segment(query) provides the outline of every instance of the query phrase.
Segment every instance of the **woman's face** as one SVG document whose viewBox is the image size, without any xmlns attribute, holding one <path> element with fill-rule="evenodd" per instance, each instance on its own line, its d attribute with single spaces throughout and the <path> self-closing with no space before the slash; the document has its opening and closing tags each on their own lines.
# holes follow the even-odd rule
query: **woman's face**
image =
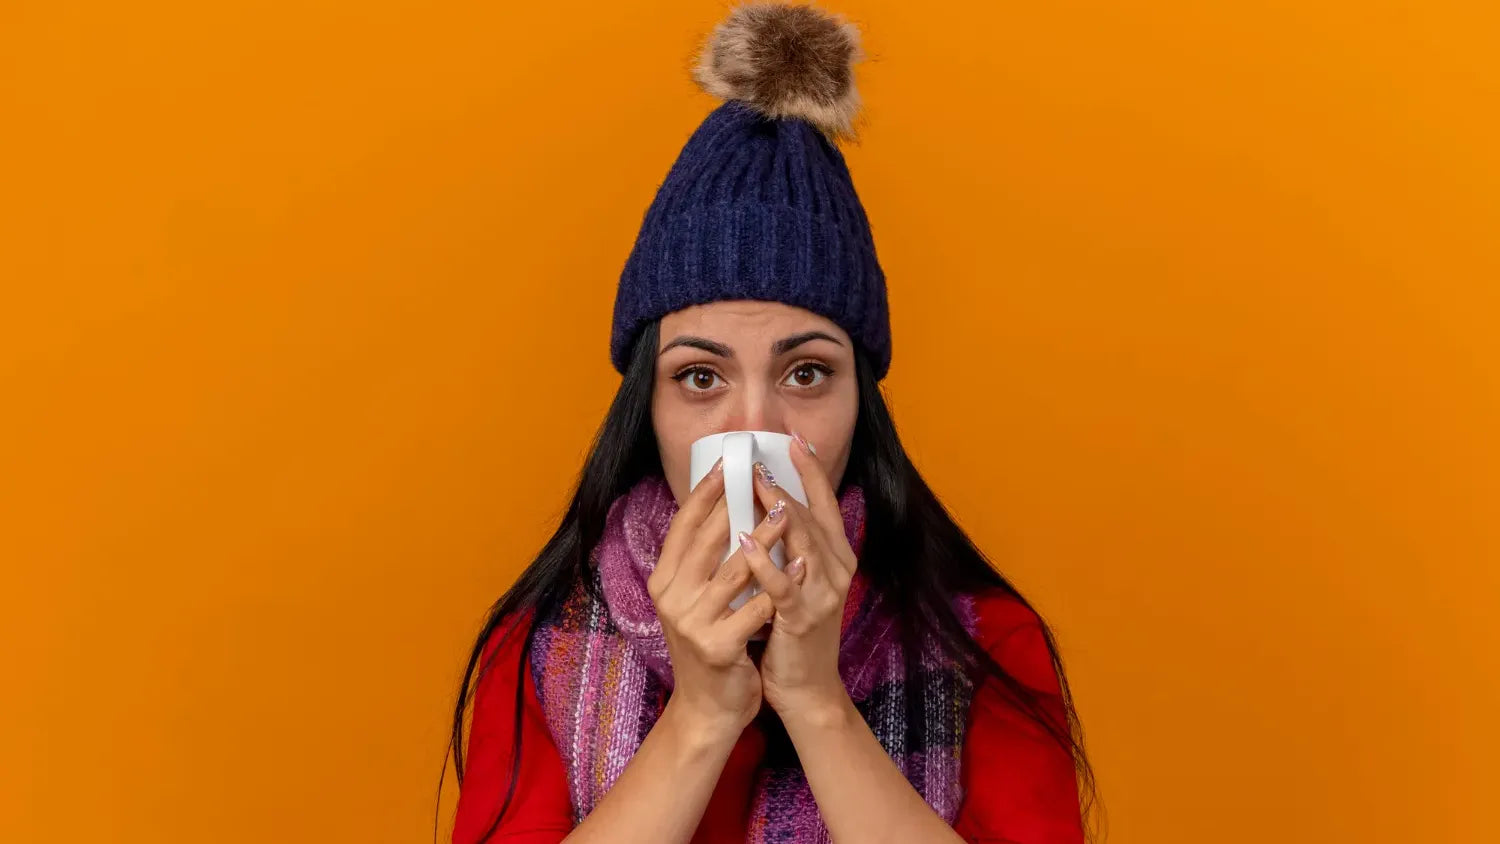
<svg viewBox="0 0 1500 844">
<path fill-rule="evenodd" d="M 837 489 L 847 464 L 859 404 L 851 338 L 835 324 L 806 310 L 779 303 L 753 301 L 725 301 L 686 308 L 661 318 L 652 406 L 652 421 L 666 478 L 679 503 L 689 492 L 690 443 L 703 436 L 731 430 L 759 430 L 800 434 L 814 446 L 818 458 Z"/>
</svg>

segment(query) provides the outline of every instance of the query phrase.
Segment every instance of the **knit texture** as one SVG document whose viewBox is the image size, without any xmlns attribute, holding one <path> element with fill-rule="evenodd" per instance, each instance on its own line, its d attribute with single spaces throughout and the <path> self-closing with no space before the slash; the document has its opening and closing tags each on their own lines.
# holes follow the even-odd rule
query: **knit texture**
<svg viewBox="0 0 1500 844">
<path fill-rule="evenodd" d="M 878 379 L 886 374 L 892 354 L 885 278 L 876 255 L 868 221 L 840 150 L 812 124 L 800 119 L 772 119 L 734 99 L 714 109 L 688 140 L 649 207 L 618 284 L 611 337 L 611 361 L 623 374 L 635 339 L 644 324 L 691 305 L 739 299 L 781 302 L 818 313 L 843 328 L 868 354 Z"/>
<path fill-rule="evenodd" d="M 674 680 L 662 628 L 646 589 L 676 505 L 666 483 L 658 477 L 643 480 L 610 507 L 604 537 L 592 554 L 597 590 L 580 586 L 558 610 L 537 622 L 530 665 L 551 735 L 565 763 L 576 823 L 589 815 L 623 771 L 664 708 Z M 973 684 L 930 642 L 909 676 L 895 618 L 857 571 L 845 606 L 839 664 L 845 687 L 879 742 L 912 785 L 940 817 L 952 825 L 962 802 L 961 752 Z M 784 766 L 762 765 L 753 796 L 746 842 L 830 842 L 804 772 L 794 763 Z M 864 498 L 858 487 L 849 487 L 839 499 L 847 536 L 858 555 L 864 535 Z M 976 621 L 972 599 L 961 598 L 955 608 L 972 636 Z"/>
</svg>

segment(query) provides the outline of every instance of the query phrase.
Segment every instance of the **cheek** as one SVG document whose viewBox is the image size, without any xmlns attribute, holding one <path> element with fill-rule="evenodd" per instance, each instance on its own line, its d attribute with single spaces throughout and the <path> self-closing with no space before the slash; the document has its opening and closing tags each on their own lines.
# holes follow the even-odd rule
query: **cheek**
<svg viewBox="0 0 1500 844">
<path fill-rule="evenodd" d="M 813 445 L 820 460 L 826 469 L 836 469 L 834 461 L 841 461 L 849 452 L 852 443 L 853 423 L 841 420 L 821 419 L 804 426 L 799 426 L 797 430 Z"/>
<path fill-rule="evenodd" d="M 847 465 L 858 411 L 858 400 L 857 391 L 851 390 L 848 395 L 841 395 L 818 410 L 792 422 L 791 426 L 804 436 L 817 450 L 817 458 L 837 486 Z"/>
<path fill-rule="evenodd" d="M 669 393 L 662 392 L 677 385 L 669 383 L 666 387 L 658 386 L 652 402 L 652 424 L 658 447 L 659 457 L 665 477 L 677 501 L 681 502 L 689 492 L 690 446 L 692 442 L 709 431 L 700 433 L 701 420 L 679 401 L 675 401 Z"/>
</svg>

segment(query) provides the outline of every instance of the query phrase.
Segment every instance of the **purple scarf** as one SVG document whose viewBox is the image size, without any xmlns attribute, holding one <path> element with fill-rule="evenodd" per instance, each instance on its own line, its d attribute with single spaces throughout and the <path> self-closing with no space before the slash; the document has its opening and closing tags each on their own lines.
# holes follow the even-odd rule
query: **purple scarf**
<svg viewBox="0 0 1500 844">
<path fill-rule="evenodd" d="M 663 632 L 646 587 L 677 504 L 662 478 L 650 476 L 611 505 L 603 538 L 592 554 L 597 591 L 580 586 L 558 610 L 537 622 L 530 664 L 552 737 L 565 763 L 576 823 L 590 814 L 623 771 L 661 712 L 674 681 Z M 839 664 L 845 687 L 879 741 L 915 789 L 942 818 L 953 824 L 961 802 L 960 759 L 972 685 L 933 645 L 918 658 L 918 676 L 908 676 L 896 620 L 857 572 L 845 606 Z M 830 839 L 800 765 L 761 767 L 753 796 L 746 842 L 826 842 Z M 850 486 L 839 498 L 850 547 L 859 555 L 864 537 L 864 499 L 861 489 Z M 962 598 L 956 609 L 972 636 L 975 625 L 972 601 Z"/>
</svg>

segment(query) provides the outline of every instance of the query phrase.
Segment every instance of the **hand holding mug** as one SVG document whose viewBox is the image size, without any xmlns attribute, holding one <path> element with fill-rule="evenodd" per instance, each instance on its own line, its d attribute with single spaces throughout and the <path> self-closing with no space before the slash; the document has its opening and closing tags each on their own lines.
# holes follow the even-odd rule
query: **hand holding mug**
<svg viewBox="0 0 1500 844">
<path fill-rule="evenodd" d="M 769 619 L 773 608 L 769 596 L 761 594 L 731 612 L 729 602 L 745 588 L 751 578 L 747 562 L 742 556 L 720 564 L 730 532 L 722 472 L 711 470 L 685 499 L 672 520 L 656 567 L 648 579 L 647 588 L 663 627 L 674 676 L 674 689 L 667 708 L 696 735 L 733 741 L 760 710 L 762 695 L 761 676 L 747 654 L 746 643 Z"/>
<path fill-rule="evenodd" d="M 847 539 L 837 498 L 828 476 L 809 446 L 799 435 L 790 455 L 809 503 L 805 506 L 786 491 L 771 471 L 758 471 L 754 490 L 766 509 L 781 508 L 782 537 L 791 560 L 784 571 L 777 567 L 758 536 L 742 537 L 743 555 L 755 577 L 775 605 L 775 617 L 760 669 L 763 696 L 789 726 L 798 719 L 818 719 L 849 704 L 838 666 L 843 609 L 858 560 Z"/>
</svg>

